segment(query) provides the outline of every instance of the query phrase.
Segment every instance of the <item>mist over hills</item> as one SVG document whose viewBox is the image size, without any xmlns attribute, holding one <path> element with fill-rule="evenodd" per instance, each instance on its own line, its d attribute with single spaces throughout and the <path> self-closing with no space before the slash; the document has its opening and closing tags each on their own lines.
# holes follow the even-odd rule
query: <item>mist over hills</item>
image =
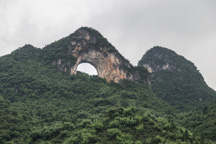
<svg viewBox="0 0 216 144">
<path fill-rule="evenodd" d="M 67 68 L 71 68 L 76 61 L 76 55 L 68 55 L 68 51 L 73 51 L 75 47 L 69 47 L 74 41 L 74 33 L 41 49 L 35 47 L 31 45 L 26 45 L 5 56 L 0 57 L 0 111 L 2 124 L 0 122 L 0 143 L 32 143 L 79 143 L 83 144 L 96 143 L 108 143 L 112 144 L 117 143 L 133 143 L 137 144 L 146 143 L 152 144 L 163 143 L 195 143 L 193 144 L 213 143 L 215 130 L 215 115 L 213 115 L 216 107 L 213 103 L 215 99 L 215 91 L 209 88 L 204 81 L 202 76 L 193 64 L 169 49 L 158 47 L 153 48 L 147 52 L 139 62 L 137 67 L 131 65 L 100 33 L 93 29 L 85 28 L 91 35 L 94 39 L 94 43 L 87 46 L 84 52 L 97 49 L 107 50 L 109 53 L 118 55 L 121 59 L 120 66 L 123 62 L 127 67 L 119 67 L 119 70 L 123 69 L 128 73 L 137 74 L 145 79 L 151 77 L 151 87 L 146 83 L 142 81 L 133 81 L 124 78 L 120 83 L 107 80 L 98 76 L 90 76 L 84 73 L 78 72 L 72 75 L 67 71 L 61 71 Z M 76 36 L 76 43 L 80 42 L 82 44 L 89 43 L 82 37 Z M 64 61 L 60 66 L 52 63 L 60 58 Z M 150 75 L 143 66 L 144 66 L 151 72 Z M 203 127 L 207 130 L 202 131 Z M 211 104 L 212 102 L 212 106 L 206 107 Z"/>
</svg>

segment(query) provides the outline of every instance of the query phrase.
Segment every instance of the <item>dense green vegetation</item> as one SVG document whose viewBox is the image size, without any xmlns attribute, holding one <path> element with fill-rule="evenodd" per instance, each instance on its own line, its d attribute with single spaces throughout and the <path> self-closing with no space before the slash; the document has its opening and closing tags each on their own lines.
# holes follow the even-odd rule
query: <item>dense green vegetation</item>
<svg viewBox="0 0 216 144">
<path fill-rule="evenodd" d="M 160 117 L 158 118 L 153 115 L 148 111 L 138 111 L 133 108 L 110 108 L 106 111 L 102 117 L 92 119 L 80 117 L 75 120 L 60 120 L 48 123 L 44 125 L 35 118 L 29 117 L 27 113 L 21 114 L 16 111 L 9 106 L 7 101 L 0 97 L 1 109 L 1 113 L 2 115 L 1 120 L 5 120 L 0 124 L 1 127 L 0 132 L 0 143 L 14 143 L 18 144 L 29 143 L 56 143 L 73 144 L 79 143 L 83 144 L 100 143 L 115 144 L 113 143 L 124 144 L 140 144 L 145 143 L 149 144 L 168 143 L 172 144 L 175 143 L 192 143 L 197 144 L 208 143 L 212 143 L 211 141 L 203 139 L 198 135 L 193 134 L 187 130 L 183 128 L 177 127 L 172 121 L 170 122 L 166 121 L 165 119 Z"/>
<path fill-rule="evenodd" d="M 166 48 L 158 47 L 158 46 L 153 48 L 146 52 L 146 53 L 140 61 L 138 65 L 141 66 L 147 64 L 151 67 L 153 71 L 151 75 L 151 86 L 153 91 L 157 96 L 176 108 L 182 111 L 187 111 L 196 108 L 202 109 L 207 106 L 211 104 L 216 98 L 216 92 L 212 89 L 208 87 L 203 78 L 193 63 L 185 59 L 185 58 Z"/>
<path fill-rule="evenodd" d="M 203 138 L 211 139 L 215 141 L 216 139 L 216 114 L 215 116 L 216 109 L 216 105 L 212 104 L 216 99 L 216 93 L 214 90 L 207 86 L 202 76 L 199 72 L 194 64 L 183 57 L 178 55 L 174 52 L 166 48 L 158 47 L 158 46 L 148 50 L 139 63 L 140 66 L 147 65 L 152 69 L 151 78 L 151 87 L 153 91 L 158 97 L 167 102 L 174 107 L 179 110 L 183 111 L 185 113 L 179 113 L 175 119 L 175 122 L 179 125 L 183 126 L 188 129 L 195 133 L 199 134 Z"/>
<path fill-rule="evenodd" d="M 211 139 L 214 141 L 216 141 L 216 101 L 214 104 L 208 107 L 206 107 L 202 110 L 195 110 L 185 113 L 179 114 L 178 118 L 178 122 L 185 127 L 196 133 L 200 133 L 201 136 L 206 138 Z"/>
<path fill-rule="evenodd" d="M 140 144 L 144 143 L 148 144 L 169 143 L 192 143 L 201 144 L 207 141 L 198 136 L 195 135 L 182 128 L 176 127 L 172 122 L 168 122 L 162 118 L 157 118 L 149 113 L 141 113 L 132 108 L 125 109 L 121 108 L 112 108 L 106 112 L 104 117 L 97 119 L 92 120 L 88 119 L 79 120 L 75 123 L 70 123 L 66 122 L 54 125 L 52 129 L 47 127 L 38 132 L 33 133 L 30 137 L 31 137 L 30 143 L 41 143 L 43 142 L 73 144 L 77 143 L 88 144 L 93 143 L 97 143 L 116 144 L 114 143 L 123 144 Z"/>
<path fill-rule="evenodd" d="M 206 85 L 201 75 L 193 64 L 182 57 L 166 49 L 156 48 L 147 52 L 137 67 L 133 67 L 127 71 L 131 73 L 136 72 L 144 79 L 148 79 L 149 72 L 142 65 L 147 61 L 152 65 L 153 69 L 161 69 L 152 73 L 152 88 L 141 81 L 139 83 L 135 83 L 125 80 L 121 84 L 117 84 L 113 82 L 108 83 L 105 79 L 79 72 L 75 75 L 71 76 L 61 72 L 54 66 L 50 64 L 53 60 L 60 59 L 74 63 L 76 59 L 72 56 L 66 56 L 71 40 L 77 38 L 76 32 L 68 37 L 64 38 L 49 45 L 42 49 L 36 48 L 30 45 L 26 45 L 16 50 L 9 55 L 4 56 L 0 58 L 0 144 L 74 144 L 89 144 L 93 143 L 102 144 L 173 144 L 211 144 L 215 142 L 216 126 L 215 116 L 216 108 L 216 104 L 201 109 L 215 99 L 215 92 Z M 85 28 L 80 28 L 89 31 L 90 35 L 96 36 L 98 41 L 92 47 L 104 48 L 108 47 L 111 52 L 117 52 L 113 46 L 98 32 L 93 29 Z M 170 69 L 164 71 L 162 66 L 170 64 Z M 180 110 L 188 111 L 183 113 Z"/>
<path fill-rule="evenodd" d="M 22 135 L 29 132 L 30 132 L 30 127 L 32 127 L 33 126 L 31 117 L 27 115 L 21 113 L 21 111 L 18 110 L 13 107 L 10 106 L 10 102 L 6 100 L 1 96 L 0 97 L 0 143 L 3 144 L 7 142 L 16 138 L 24 136 Z M 22 112 L 22 113 L 26 113 L 24 112 Z"/>
<path fill-rule="evenodd" d="M 3 105 L 1 120 L 5 122 L 1 124 L 1 142 L 11 141 L 15 143 L 22 143 L 25 141 L 33 141 L 38 138 L 34 137 L 35 133 L 43 134 L 43 129 L 52 129 L 57 126 L 61 130 L 65 123 L 76 123 L 80 119 L 88 119 L 92 121 L 104 116 L 108 108 L 128 107 L 132 106 L 138 110 L 149 111 L 157 116 L 172 117 L 175 112 L 169 105 L 159 99 L 152 93 L 147 85 L 139 83 L 133 83 L 126 81 L 121 85 L 113 83 L 115 82 L 108 83 L 103 79 L 96 76 L 88 76 L 87 74 L 79 73 L 76 75 L 70 76 L 62 73 L 42 59 L 40 54 L 41 50 L 28 45 L 15 51 L 11 54 L 0 58 L 0 87 L 1 103 L 5 103 Z"/>
</svg>

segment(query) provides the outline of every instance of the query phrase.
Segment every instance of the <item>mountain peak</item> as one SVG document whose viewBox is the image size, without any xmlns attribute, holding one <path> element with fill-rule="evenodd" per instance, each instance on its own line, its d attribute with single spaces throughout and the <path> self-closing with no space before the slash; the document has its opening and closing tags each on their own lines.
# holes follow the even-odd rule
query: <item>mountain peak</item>
<svg viewBox="0 0 216 144">
<path fill-rule="evenodd" d="M 182 56 L 167 48 L 158 46 L 155 46 L 146 52 L 146 53 L 138 63 L 138 65 L 141 65 L 147 68 L 151 73 L 153 72 L 157 72 L 163 70 L 176 71 L 180 71 L 186 69 L 188 68 L 186 67 L 191 67 L 195 70 L 197 71 L 197 67 L 191 62 L 186 59 Z"/>
<path fill-rule="evenodd" d="M 105 78 L 108 82 L 113 81 L 118 83 L 124 79 L 134 81 L 143 81 L 148 83 L 148 72 L 146 73 L 146 69 L 141 70 L 141 68 L 137 68 L 132 66 L 129 61 L 124 58 L 106 38 L 105 38 L 96 30 L 92 28 L 86 27 L 81 27 L 72 34 L 67 37 L 53 43 L 43 48 L 44 58 L 48 60 L 51 64 L 55 66 L 61 71 L 71 74 L 76 74 L 76 71 L 79 64 L 84 63 L 88 63 L 94 66 L 98 73 L 98 77 Z M 142 73 L 146 74 L 145 79 L 141 78 Z"/>
<path fill-rule="evenodd" d="M 156 55 L 160 54 L 161 55 L 165 56 L 166 57 L 170 57 L 167 55 L 170 55 L 175 54 L 176 56 L 176 53 L 170 49 L 164 47 L 158 46 L 154 46 L 154 47 L 147 51 L 146 53 L 154 53 Z"/>
<path fill-rule="evenodd" d="M 75 31 L 75 33 L 80 32 L 87 32 L 91 34 L 92 35 L 98 35 L 102 36 L 102 34 L 98 31 L 95 29 L 91 27 L 81 27 Z"/>
<path fill-rule="evenodd" d="M 202 76 L 197 69 L 197 68 L 193 63 L 186 59 L 182 56 L 169 49 L 162 47 L 156 46 L 149 50 L 144 54 L 142 58 L 137 65 L 146 67 L 151 74 L 151 85 L 153 92 L 155 92 L 157 96 L 166 101 L 178 109 L 183 110 L 188 110 L 198 106 L 203 107 L 210 104 L 215 97 L 215 93 L 207 86 Z M 208 89 L 210 91 L 205 91 Z"/>
</svg>

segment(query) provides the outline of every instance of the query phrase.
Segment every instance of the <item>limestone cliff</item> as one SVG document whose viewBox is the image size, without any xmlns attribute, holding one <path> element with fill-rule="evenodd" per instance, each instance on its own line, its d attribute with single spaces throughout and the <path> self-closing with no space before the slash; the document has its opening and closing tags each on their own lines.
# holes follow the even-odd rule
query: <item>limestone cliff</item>
<svg viewBox="0 0 216 144">
<path fill-rule="evenodd" d="M 69 36 L 47 46 L 43 49 L 46 54 L 45 57 L 51 61 L 52 65 L 54 65 L 61 71 L 71 74 L 76 74 L 76 70 L 79 64 L 84 63 L 89 63 L 93 65 L 96 69 L 99 77 L 104 78 L 109 82 L 113 81 L 117 83 L 121 82 L 123 80 L 127 80 L 137 82 L 144 82 L 148 83 L 148 72 L 144 69 L 140 70 L 140 68 L 134 67 L 106 40 L 101 34 L 92 28 L 82 27 Z M 147 75 L 143 76 L 143 74 L 144 73 Z"/>
</svg>

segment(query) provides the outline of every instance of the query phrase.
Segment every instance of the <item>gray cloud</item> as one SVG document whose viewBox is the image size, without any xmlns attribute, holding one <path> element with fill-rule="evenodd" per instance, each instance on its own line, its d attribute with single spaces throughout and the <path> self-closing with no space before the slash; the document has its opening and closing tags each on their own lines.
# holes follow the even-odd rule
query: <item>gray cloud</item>
<svg viewBox="0 0 216 144">
<path fill-rule="evenodd" d="M 0 55 L 4 55 L 9 53 L 13 50 L 27 43 L 32 44 L 37 47 L 43 47 L 43 46 L 68 35 L 77 29 L 82 26 L 89 26 L 94 28 L 101 32 L 119 51 L 126 58 L 130 60 L 132 64 L 136 65 L 138 61 L 147 50 L 156 45 L 164 46 L 173 50 L 195 63 L 195 64 L 204 76 L 205 79 L 210 86 L 216 89 L 216 80 L 215 76 L 216 68 L 215 62 L 216 44 L 216 0 L 175 0 L 177 1 L 169 0 L 138 0 L 134 1 L 130 0 L 119 1 L 111 0 L 107 1 L 95 0 L 45 0 L 33 0 L 29 1 L 25 0 L 10 0 L 12 1 L 0 0 Z"/>
</svg>

